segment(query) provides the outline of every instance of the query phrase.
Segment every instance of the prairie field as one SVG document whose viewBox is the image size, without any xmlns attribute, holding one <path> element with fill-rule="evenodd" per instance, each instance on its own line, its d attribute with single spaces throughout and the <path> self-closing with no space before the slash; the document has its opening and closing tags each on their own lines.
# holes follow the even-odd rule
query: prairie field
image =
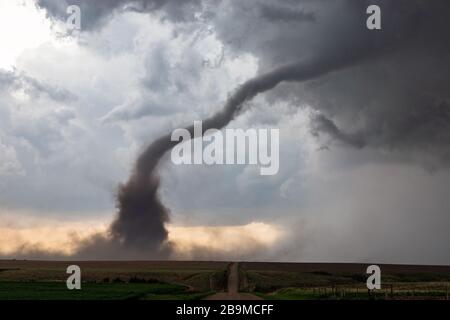
<svg viewBox="0 0 450 320">
<path fill-rule="evenodd" d="M 316 299 L 350 300 L 357 299 L 448 299 L 450 284 L 450 266 L 379 265 L 382 271 L 382 289 L 369 291 L 366 286 L 366 264 L 310 263 L 277 263 L 243 262 L 238 263 L 206 261 L 42 261 L 20 260 L 0 260 L 0 300 L 33 300 L 37 299 L 52 300 L 108 300 L 141 299 L 192 300 L 215 296 L 223 298 L 228 289 L 231 265 L 235 265 L 233 278 L 236 283 L 234 291 L 245 293 L 242 297 L 256 297 L 264 299 L 291 300 Z M 68 290 L 66 286 L 67 273 L 66 268 L 73 263 L 81 268 L 82 290 Z"/>
</svg>

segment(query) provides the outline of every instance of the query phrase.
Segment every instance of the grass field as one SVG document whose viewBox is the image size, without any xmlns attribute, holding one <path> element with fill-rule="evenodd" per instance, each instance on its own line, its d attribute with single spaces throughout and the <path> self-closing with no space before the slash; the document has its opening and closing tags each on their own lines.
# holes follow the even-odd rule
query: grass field
<svg viewBox="0 0 450 320">
<path fill-rule="evenodd" d="M 84 261 L 79 262 L 49 261 L 0 260 L 0 300 L 11 299 L 17 300 L 30 299 L 101 299 L 160 299 L 181 300 L 201 299 L 214 293 L 226 290 L 228 262 L 150 261 Z M 367 277 L 365 273 L 367 265 L 359 264 L 315 264 L 293 263 L 244 263 L 239 263 L 239 287 L 241 292 L 250 292 L 265 299 L 295 300 L 316 299 L 448 299 L 450 286 L 450 267 L 440 266 L 421 266 L 381 265 L 382 275 L 382 290 L 369 292 L 365 284 Z M 79 265 L 82 271 L 82 290 L 67 290 L 65 282 L 67 278 L 66 269 L 69 264 Z"/>
<path fill-rule="evenodd" d="M 163 283 L 155 283 L 151 284 L 139 283 L 110 283 L 106 284 L 92 283 L 82 283 L 82 290 L 67 290 L 65 282 L 0 282 L 0 300 L 84 300 L 108 300 L 112 299 L 116 300 L 131 299 L 153 299 L 189 300 L 202 298 L 210 292 L 201 293 L 188 292 L 186 287 L 179 285 Z"/>
<path fill-rule="evenodd" d="M 11 299 L 139 299 L 160 299 L 183 300 L 200 299 L 215 292 L 214 289 L 223 290 L 225 272 L 228 262 L 177 262 L 169 261 L 165 262 L 151 261 L 94 261 L 72 262 L 48 261 L 2 260 L 0 264 L 0 300 Z M 65 282 L 68 276 L 66 269 L 69 264 L 79 265 L 82 271 L 82 290 L 68 290 Z"/>
<path fill-rule="evenodd" d="M 242 263 L 241 267 L 245 269 L 250 290 L 259 296 L 268 299 L 294 300 L 301 299 L 344 299 L 348 300 L 359 299 L 448 299 L 450 287 L 450 268 L 445 266 L 382 265 L 380 265 L 382 272 L 382 289 L 369 292 L 365 284 L 367 277 L 365 272 L 367 265 L 357 264 L 330 264 L 266 263 Z"/>
</svg>

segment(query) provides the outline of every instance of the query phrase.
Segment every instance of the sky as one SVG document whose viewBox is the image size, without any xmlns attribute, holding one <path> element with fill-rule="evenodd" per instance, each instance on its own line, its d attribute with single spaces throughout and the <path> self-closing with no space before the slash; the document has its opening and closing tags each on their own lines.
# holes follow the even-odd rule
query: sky
<svg viewBox="0 0 450 320">
<path fill-rule="evenodd" d="M 108 1 L 0 0 L 0 256 L 7 258 L 149 258 L 138 253 L 77 249 L 106 234 L 117 213 L 116 196 L 120 183 L 126 182 L 140 153 L 151 142 L 175 129 L 211 116 L 226 104 L 228 98 L 248 81 L 287 65 L 303 63 L 318 76 L 283 82 L 245 102 L 245 107 L 226 128 L 275 128 L 280 130 L 280 171 L 274 176 L 261 176 L 257 167 L 250 165 L 173 165 L 167 155 L 159 165 L 159 194 L 171 217 L 166 226 L 172 249 L 167 258 L 276 261 L 449 264 L 450 186 L 450 32 L 447 21 L 448 1 L 409 1 L 291 0 L 208 1 L 196 0 L 114 0 Z M 81 6 L 81 31 L 68 34 L 65 24 L 68 4 Z M 371 3 L 381 6 L 382 30 L 366 29 L 366 9 Z"/>
</svg>

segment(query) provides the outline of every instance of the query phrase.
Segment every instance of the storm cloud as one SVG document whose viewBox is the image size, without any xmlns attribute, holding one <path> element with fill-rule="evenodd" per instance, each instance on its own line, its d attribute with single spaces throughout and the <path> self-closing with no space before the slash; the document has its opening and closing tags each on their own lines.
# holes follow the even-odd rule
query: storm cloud
<svg viewBox="0 0 450 320">
<path fill-rule="evenodd" d="M 216 1 L 214 8 L 199 1 L 182 1 L 183 5 L 179 5 L 174 1 L 122 1 L 79 2 L 87 16 L 88 29 L 101 26 L 100 22 L 117 10 L 129 7 L 141 12 L 161 12 L 171 15 L 172 4 L 191 13 L 183 18 L 184 25 L 200 23 L 195 13 L 202 14 L 217 36 L 236 54 L 250 53 L 258 57 L 261 72 L 301 60 L 310 60 L 317 65 L 334 63 L 346 66 L 345 70 L 315 82 L 281 89 L 269 95 L 299 103 L 307 103 L 323 115 L 319 119 L 329 119 L 347 131 L 355 132 L 353 144 L 358 147 L 363 145 L 379 148 L 413 150 L 426 148 L 437 156 L 436 163 L 448 160 L 448 114 L 449 92 L 445 85 L 449 80 L 449 65 L 450 37 L 445 14 L 449 7 L 448 2 L 440 0 L 428 1 L 390 1 L 386 0 L 370 1 L 281 1 L 277 2 L 258 0 L 242 2 Z M 372 4 L 380 5 L 382 15 L 382 30 L 376 31 L 368 30 L 365 26 L 367 17 L 366 8 Z M 64 5 L 50 1 L 38 1 L 39 5 L 47 9 L 50 15 L 62 18 Z M 336 139 L 348 144 L 348 137 L 333 130 L 323 122 L 319 127 Z M 291 25 L 292 21 L 305 23 L 300 25 Z"/>
<path fill-rule="evenodd" d="M 83 28 L 87 30 L 93 30 L 102 27 L 114 13 L 120 13 L 126 11 L 141 12 L 143 13 L 154 12 L 163 8 L 168 17 L 176 21 L 181 21 L 192 18 L 193 14 L 200 4 L 200 0 L 191 0 L 187 1 L 179 0 L 100 0 L 96 1 L 84 0 L 67 1 L 67 0 L 60 1 L 48 0 L 37 0 L 36 4 L 40 7 L 46 9 L 49 16 L 65 21 L 68 16 L 66 11 L 69 5 L 78 5 L 82 13 L 82 20 Z"/>
<path fill-rule="evenodd" d="M 271 258 L 354 260 L 380 260 L 398 262 L 450 262 L 443 244 L 449 240 L 442 226 L 448 221 L 448 194 L 445 189 L 450 161 L 450 64 L 450 33 L 447 20 L 450 4 L 444 0 L 421 1 L 374 1 L 326 0 L 282 1 L 254 0 L 242 2 L 222 0 L 212 2 L 188 1 L 74 1 L 82 10 L 82 26 L 88 40 L 80 44 L 95 52 L 96 39 L 104 36 L 103 30 L 118 30 L 117 21 L 137 21 L 148 16 L 171 29 L 165 41 L 176 49 L 157 52 L 157 45 L 142 46 L 142 34 L 124 50 L 144 66 L 131 89 L 143 93 L 131 98 L 104 101 L 93 117 L 100 120 L 104 131 L 119 127 L 134 149 L 126 155 L 131 160 L 138 148 L 175 127 L 184 125 L 187 121 L 208 118 L 229 101 L 245 108 L 222 113 L 228 121 L 212 122 L 217 128 L 227 124 L 236 111 L 239 116 L 229 125 L 256 126 L 268 123 L 278 125 L 286 132 L 282 135 L 280 175 L 268 181 L 254 176 L 250 168 L 174 168 L 170 163 L 161 165 L 161 174 L 151 178 L 147 190 L 154 196 L 158 186 L 162 202 L 167 203 L 176 221 L 223 223 L 230 221 L 246 223 L 255 219 L 276 220 L 295 227 L 292 243 L 301 242 L 304 246 L 289 245 Z M 196 42 L 211 36 L 223 47 L 224 63 L 215 70 L 204 68 Z M 10 85 L 30 87 L 63 102 L 66 95 L 28 80 L 19 80 L 11 74 L 0 74 L 0 80 Z M 38 0 L 36 4 L 54 19 L 65 20 L 66 1 Z M 366 29 L 366 7 L 378 3 L 382 13 L 382 30 Z M 256 71 L 220 86 L 223 75 L 248 66 L 248 61 L 255 61 Z M 205 104 L 199 107 L 200 94 L 206 87 L 221 94 L 204 95 Z M 177 50 L 186 53 L 191 69 L 185 67 L 187 63 L 174 57 Z M 103 250 L 113 256 L 127 255 L 125 251 L 115 254 L 106 241 Z M 162 240 L 166 238 L 164 227 L 153 232 Z M 195 189 L 208 189 L 195 198 L 189 192 Z M 184 102 L 171 98 L 178 89 Z M 14 149 L 9 145 L 5 149 L 13 160 Z M 178 45 L 192 40 L 192 49 Z M 380 248 L 390 245 L 392 250 L 384 254 Z M 98 49 L 100 57 L 109 47 Z M 143 241 L 137 235 L 130 242 Z M 402 236 L 411 238 L 411 242 L 403 241 Z M 88 252 L 93 257 L 101 250 Z M 167 224 L 166 214 L 160 220 Z M 380 238 L 379 230 L 387 232 Z M 221 186 L 214 185 L 218 178 Z M 139 258 L 139 253 L 129 254 Z"/>
</svg>

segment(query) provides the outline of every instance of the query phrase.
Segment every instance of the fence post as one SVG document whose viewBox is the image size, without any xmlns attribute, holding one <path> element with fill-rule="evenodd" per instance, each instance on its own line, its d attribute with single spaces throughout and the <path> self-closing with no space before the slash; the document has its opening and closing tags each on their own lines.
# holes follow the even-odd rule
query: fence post
<svg viewBox="0 0 450 320">
<path fill-rule="evenodd" d="M 215 288 L 213 276 L 210 276 L 209 278 L 210 290 L 213 291 L 214 291 Z"/>
</svg>

